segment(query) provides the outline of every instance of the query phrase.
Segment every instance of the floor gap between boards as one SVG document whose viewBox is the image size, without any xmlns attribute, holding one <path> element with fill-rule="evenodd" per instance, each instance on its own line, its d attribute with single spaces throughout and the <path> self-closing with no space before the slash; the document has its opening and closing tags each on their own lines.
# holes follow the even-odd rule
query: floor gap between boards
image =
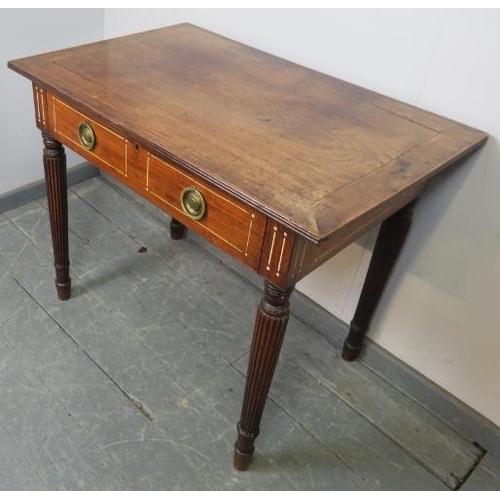
<svg viewBox="0 0 500 500">
<path fill-rule="evenodd" d="M 74 338 L 47 310 L 14 276 L 10 276 L 13 280 L 26 295 L 40 308 L 44 311 L 44 312 L 59 328 L 78 348 L 106 377 L 124 396 L 149 422 L 153 421 L 153 417 L 150 411 L 145 406 L 145 405 L 136 398 L 128 394 L 126 390 L 119 385 L 101 366 Z"/>
</svg>

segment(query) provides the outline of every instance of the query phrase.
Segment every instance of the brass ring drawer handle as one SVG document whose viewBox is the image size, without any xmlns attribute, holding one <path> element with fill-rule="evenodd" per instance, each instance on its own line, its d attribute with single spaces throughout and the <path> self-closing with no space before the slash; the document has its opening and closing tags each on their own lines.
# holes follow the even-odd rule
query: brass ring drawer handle
<svg viewBox="0 0 500 500">
<path fill-rule="evenodd" d="M 78 132 L 80 142 L 82 146 L 86 149 L 90 151 L 96 146 L 96 137 L 94 131 L 91 126 L 87 123 L 84 122 L 79 125 Z"/>
<path fill-rule="evenodd" d="M 180 197 L 181 205 L 183 212 L 187 215 L 192 219 L 197 221 L 203 218 L 205 214 L 206 210 L 206 204 L 205 200 L 203 196 L 196 188 L 192 187 L 187 187 L 183 189 Z"/>
</svg>

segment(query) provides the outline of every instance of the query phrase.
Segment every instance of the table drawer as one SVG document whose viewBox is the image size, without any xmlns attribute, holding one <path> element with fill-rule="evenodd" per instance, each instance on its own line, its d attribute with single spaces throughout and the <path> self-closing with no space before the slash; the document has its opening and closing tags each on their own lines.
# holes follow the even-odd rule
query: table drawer
<svg viewBox="0 0 500 500">
<path fill-rule="evenodd" d="M 257 270 L 259 265 L 262 244 L 265 232 L 266 218 L 240 201 L 181 168 L 159 158 L 148 152 L 144 159 L 146 163 L 146 190 L 152 200 L 181 222 L 194 230 L 223 250 Z"/>
<path fill-rule="evenodd" d="M 123 136 L 77 110 L 53 95 L 48 94 L 48 104 L 49 126 L 54 137 L 66 144 L 76 152 L 99 167 L 119 177 L 128 177 L 128 157 L 130 156 L 129 141 Z"/>
</svg>

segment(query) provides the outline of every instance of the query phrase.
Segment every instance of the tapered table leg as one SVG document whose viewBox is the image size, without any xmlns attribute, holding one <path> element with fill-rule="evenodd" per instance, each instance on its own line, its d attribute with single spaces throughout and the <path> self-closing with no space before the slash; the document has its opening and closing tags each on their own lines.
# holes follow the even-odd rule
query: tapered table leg
<svg viewBox="0 0 500 500">
<path fill-rule="evenodd" d="M 54 262 L 56 277 L 55 281 L 57 293 L 60 300 L 66 300 L 70 298 L 70 292 L 71 282 L 69 274 L 68 226 L 67 193 L 66 164 L 66 156 L 62 144 L 46 133 L 42 133 L 44 146 L 43 159 L 51 229 L 53 248 Z"/>
<path fill-rule="evenodd" d="M 171 239 L 175 240 L 179 240 L 183 238 L 185 234 L 186 227 L 180 222 L 174 218 L 171 218 L 170 225 L 170 235 Z"/>
<path fill-rule="evenodd" d="M 249 467 L 254 448 L 254 442 L 259 433 L 259 426 L 281 348 L 289 316 L 289 299 L 294 287 L 284 291 L 267 282 L 266 281 L 264 296 L 259 306 L 255 323 L 242 408 L 240 420 L 237 427 L 238 437 L 235 444 L 234 461 L 235 468 L 239 470 L 245 470 Z"/>
<path fill-rule="evenodd" d="M 350 325 L 350 329 L 342 349 L 342 359 L 352 362 L 360 353 L 365 335 L 369 328 L 370 322 L 393 268 L 402 248 L 411 225 L 414 201 L 401 209 L 383 222 L 379 232 L 371 260 L 355 313 Z"/>
</svg>

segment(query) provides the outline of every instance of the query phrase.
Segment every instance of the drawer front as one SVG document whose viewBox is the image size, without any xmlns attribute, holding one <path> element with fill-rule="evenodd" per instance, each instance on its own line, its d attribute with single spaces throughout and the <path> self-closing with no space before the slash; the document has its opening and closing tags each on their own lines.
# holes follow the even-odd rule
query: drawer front
<svg viewBox="0 0 500 500">
<path fill-rule="evenodd" d="M 49 126 L 54 137 L 97 166 L 120 178 L 127 177 L 129 168 L 128 159 L 131 153 L 129 141 L 118 133 L 92 119 L 56 97 L 48 93 L 48 104 Z"/>
<path fill-rule="evenodd" d="M 113 130 L 87 114 L 80 111 L 70 104 L 47 92 L 46 99 L 49 133 L 64 144 L 100 168 L 113 175 L 147 199 L 221 249 L 258 272 L 266 227 L 266 217 L 240 201 L 185 170 L 148 152 L 144 147 L 136 142 L 131 142 L 117 131 Z M 203 213 L 197 214 L 195 209 L 200 209 L 199 202 L 203 205 Z M 42 122 L 43 115 L 37 113 L 37 124 Z M 185 204 L 180 200 L 184 196 Z"/>
<path fill-rule="evenodd" d="M 164 209 L 181 222 L 197 232 L 217 246 L 254 269 L 258 271 L 262 244 L 265 232 L 266 218 L 240 201 L 176 166 L 159 158 L 148 152 L 145 159 L 146 165 L 146 190 L 152 201 Z"/>
</svg>

